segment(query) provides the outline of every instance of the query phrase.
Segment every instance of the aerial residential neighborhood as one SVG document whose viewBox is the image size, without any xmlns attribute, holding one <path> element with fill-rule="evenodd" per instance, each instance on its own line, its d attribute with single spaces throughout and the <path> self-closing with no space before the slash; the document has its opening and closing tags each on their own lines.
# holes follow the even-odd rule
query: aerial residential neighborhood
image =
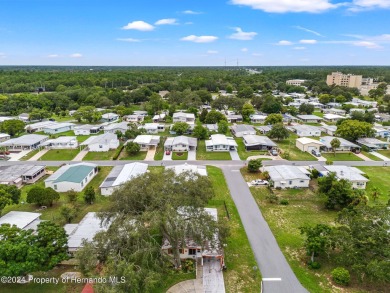
<svg viewBox="0 0 390 293">
<path fill-rule="evenodd" d="M 111 1 L 68 1 L 5 0 L 1 2 L 0 35 L 0 293 L 357 293 L 390 293 L 390 39 L 389 0 L 319 0 Z"/>
</svg>

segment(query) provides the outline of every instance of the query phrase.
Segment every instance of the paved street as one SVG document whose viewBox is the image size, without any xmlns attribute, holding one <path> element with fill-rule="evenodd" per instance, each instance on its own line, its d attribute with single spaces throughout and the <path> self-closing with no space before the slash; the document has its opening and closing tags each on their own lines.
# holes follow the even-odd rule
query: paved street
<svg viewBox="0 0 390 293">
<path fill-rule="evenodd" d="M 244 179 L 241 175 L 238 168 L 234 168 L 222 167 L 232 197 L 236 205 L 256 259 L 264 280 L 263 285 L 263 289 L 265 293 L 292 293 L 308 292 L 301 285 L 287 262 L 278 245 L 275 238 L 270 229 L 267 223 L 263 217 Z"/>
</svg>

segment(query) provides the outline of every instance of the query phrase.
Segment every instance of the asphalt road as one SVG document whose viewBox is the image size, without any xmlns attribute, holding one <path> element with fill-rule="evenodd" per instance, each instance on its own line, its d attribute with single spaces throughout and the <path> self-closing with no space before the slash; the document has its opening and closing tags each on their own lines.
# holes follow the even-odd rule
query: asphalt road
<svg viewBox="0 0 390 293">
<path fill-rule="evenodd" d="M 267 223 L 263 217 L 247 185 L 238 168 L 222 167 L 232 197 L 237 207 L 242 222 L 250 243 L 263 278 L 263 291 L 266 293 L 293 293 L 308 292 L 300 283 L 287 262 L 278 245 L 275 238 L 270 229 Z"/>
</svg>

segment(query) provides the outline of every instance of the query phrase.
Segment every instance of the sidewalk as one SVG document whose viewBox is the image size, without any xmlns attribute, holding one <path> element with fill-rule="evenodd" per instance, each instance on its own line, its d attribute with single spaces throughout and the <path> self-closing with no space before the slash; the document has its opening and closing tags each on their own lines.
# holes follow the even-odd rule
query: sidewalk
<svg viewBox="0 0 390 293">
<path fill-rule="evenodd" d="M 374 161 L 361 153 L 356 153 L 354 154 L 365 161 Z"/>
</svg>

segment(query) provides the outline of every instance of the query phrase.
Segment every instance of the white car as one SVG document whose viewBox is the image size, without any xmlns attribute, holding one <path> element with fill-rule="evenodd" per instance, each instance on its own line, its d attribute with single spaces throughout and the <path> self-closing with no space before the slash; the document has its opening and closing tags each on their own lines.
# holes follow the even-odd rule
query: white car
<svg viewBox="0 0 390 293">
<path fill-rule="evenodd" d="M 252 186 L 253 185 L 268 185 L 268 181 L 259 179 L 255 179 L 257 180 L 254 180 L 250 182 Z"/>
</svg>

